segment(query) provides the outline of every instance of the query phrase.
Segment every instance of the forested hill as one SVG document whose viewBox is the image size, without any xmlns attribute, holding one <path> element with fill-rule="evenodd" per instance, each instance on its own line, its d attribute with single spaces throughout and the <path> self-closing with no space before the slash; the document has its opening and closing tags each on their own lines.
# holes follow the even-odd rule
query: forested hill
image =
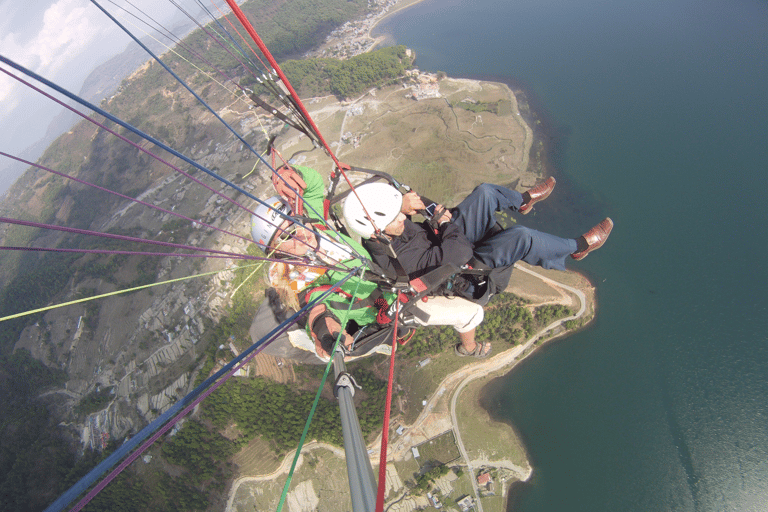
<svg viewBox="0 0 768 512">
<path fill-rule="evenodd" d="M 226 135 L 224 129 L 157 63 L 151 62 L 123 82 L 115 96 L 101 105 L 104 109 L 197 160 L 205 158 Z M 151 184 L 172 171 L 110 135 L 83 121 L 52 143 L 38 162 L 42 165 L 132 197 L 137 196 Z M 14 185 L 0 209 L 2 216 L 62 225 L 83 229 L 99 230 L 99 224 L 121 205 L 122 201 L 106 194 L 94 195 L 91 189 L 37 170 L 28 170 Z M 251 0 L 242 6 L 267 45 L 278 58 L 296 55 L 317 45 L 329 31 L 345 21 L 367 12 L 367 0 L 280 0 Z M 290 61 L 285 68 L 302 93 L 350 95 L 399 76 L 410 63 L 402 47 L 361 55 L 349 61 Z M 1 253 L 0 261 L 0 316 L 30 308 L 55 298 L 78 265 L 73 258 Z M 169 53 L 163 57 L 169 66 L 195 89 L 215 109 L 220 110 L 232 102 L 232 95 L 175 55 Z M 184 41 L 188 46 L 205 48 L 206 57 L 235 80 L 249 84 L 254 80 L 232 56 L 216 45 L 211 45 L 202 31 L 197 29 Z M 3 225 L 0 229 L 0 241 L 13 246 L 58 245 L 64 237 L 26 227 Z M 0 338 L 0 352 L 8 352 L 26 322 L 20 321 L 9 329 L 7 324 Z M 253 155 L 247 154 L 238 163 L 245 175 L 253 165 Z M 264 136 L 249 138 L 257 149 L 265 144 Z M 70 235 L 68 244 L 78 245 Z"/>
<path fill-rule="evenodd" d="M 33 397 L 44 390 L 35 387 L 16 399 L 0 401 L 0 439 L 10 440 L 0 446 L 0 489 L 4 490 L 0 510 L 41 510 L 86 470 L 80 466 L 73 471 L 75 448 L 64 441 L 58 423 L 72 424 L 72 433 L 85 418 L 74 409 L 64 418 L 53 418 Z M 230 143 L 231 135 L 158 64 L 151 62 L 123 81 L 116 94 L 101 107 L 214 170 L 224 170 L 231 176 L 247 174 L 254 166 L 255 156 L 239 148 L 225 153 L 218 149 Z M 96 285 L 116 289 L 154 281 L 161 270 L 157 260 L 142 262 L 139 257 L 21 253 L 0 253 L 0 317 L 53 303 L 59 303 L 94 294 Z M 29 170 L 14 185 L 0 206 L 0 216 L 97 231 L 103 231 L 183 243 L 194 231 L 138 215 L 115 215 L 127 202 L 39 170 Z M 77 386 L 89 397 L 98 372 L 121 371 L 128 359 L 144 357 L 166 342 L 164 338 L 130 339 L 118 337 L 126 358 L 117 360 L 112 353 L 99 354 L 77 377 L 70 369 L 70 344 L 75 329 L 58 332 L 40 315 L 4 322 L 0 331 L 0 378 L 5 384 L 27 371 L 37 372 L 39 385 L 56 385 L 79 378 Z M 39 164 L 134 198 L 174 172 L 84 120 L 53 142 L 40 159 Z M 332 30 L 347 20 L 365 15 L 369 0 L 250 0 L 241 6 L 265 42 L 281 62 L 313 48 Z M 322 62 L 322 78 L 312 83 L 305 64 L 288 64 L 304 91 L 329 92 L 344 96 L 391 79 L 409 64 L 401 47 L 355 58 L 351 63 Z M 93 239 L 4 224 L 0 228 L 0 243 L 7 246 L 94 249 Z M 234 103 L 232 94 L 174 55 L 168 54 L 162 58 L 217 111 L 225 111 Z M 236 61 L 217 46 L 210 44 L 199 29 L 189 36 L 186 44 L 204 49 L 207 58 L 238 82 L 249 76 Z M 72 373 L 66 376 L 33 361 L 27 353 L 11 354 L 23 330 L 34 323 L 41 338 L 45 363 Z M 99 316 L 99 303 L 91 302 L 93 308 L 84 314 L 84 326 L 77 350 L 98 342 L 108 320 Z M 188 197 L 176 202 L 177 210 L 194 217 L 201 209 Z M 267 146 L 264 132 L 254 130 L 246 138 L 260 152 Z M 137 250 L 117 243 L 103 244 L 99 248 Z M 267 129 L 280 131 L 284 123 L 267 123 Z M 137 143 L 139 138 L 119 128 L 118 132 Z M 138 326 L 138 317 L 125 318 L 120 321 Z M 239 111 L 248 111 L 248 104 L 238 104 Z M 147 391 L 139 388 L 132 397 Z M 89 455 L 82 462 L 98 456 Z"/>
</svg>

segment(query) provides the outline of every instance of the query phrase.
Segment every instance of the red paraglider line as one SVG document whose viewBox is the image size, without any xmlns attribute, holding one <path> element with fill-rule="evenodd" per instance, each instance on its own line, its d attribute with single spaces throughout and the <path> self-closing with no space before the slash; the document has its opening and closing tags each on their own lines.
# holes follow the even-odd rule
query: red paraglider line
<svg viewBox="0 0 768 512">
<path fill-rule="evenodd" d="M 345 166 L 341 164 L 325 140 L 291 84 L 266 46 L 236 2 L 236 0 L 225 0 L 233 11 L 240 22 L 268 61 L 295 101 L 302 115 L 310 125 L 316 135 L 342 175 L 361 204 L 365 213 L 375 230 L 379 232 L 375 224 L 365 208 L 364 204 L 357 194 L 355 188 L 344 171 Z"/>
<path fill-rule="evenodd" d="M 379 471 L 378 490 L 376 506 L 375 512 L 382 512 L 383 510 L 386 486 L 386 467 L 389 427 L 393 385 L 394 375 L 395 357 L 398 337 L 398 325 L 399 309 L 400 303 L 398 297 L 397 308 L 394 318 L 394 327 L 387 391 L 382 432 L 382 438 L 380 452 Z"/>
</svg>

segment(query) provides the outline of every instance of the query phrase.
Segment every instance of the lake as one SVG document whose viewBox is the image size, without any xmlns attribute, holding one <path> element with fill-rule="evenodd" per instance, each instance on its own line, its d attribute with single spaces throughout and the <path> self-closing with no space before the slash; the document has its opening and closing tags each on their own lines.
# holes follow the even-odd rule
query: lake
<svg viewBox="0 0 768 512">
<path fill-rule="evenodd" d="M 536 113 L 538 135 L 546 143 L 548 170 L 558 178 L 557 190 L 521 223 L 564 236 L 576 236 L 609 214 L 617 224 L 606 246 L 570 268 L 585 273 L 597 285 L 598 319 L 586 330 L 545 347 L 511 373 L 486 387 L 485 405 L 513 424 L 523 438 L 535 471 L 531 482 L 516 493 L 515 511 L 682 511 L 765 510 L 768 499 L 768 214 L 765 197 L 768 181 L 768 3 L 756 0 L 652 0 L 645 2 L 590 0 L 427 0 L 388 18 L 377 30 L 415 50 L 420 70 L 447 72 L 450 76 L 502 80 L 521 90 Z"/>
</svg>

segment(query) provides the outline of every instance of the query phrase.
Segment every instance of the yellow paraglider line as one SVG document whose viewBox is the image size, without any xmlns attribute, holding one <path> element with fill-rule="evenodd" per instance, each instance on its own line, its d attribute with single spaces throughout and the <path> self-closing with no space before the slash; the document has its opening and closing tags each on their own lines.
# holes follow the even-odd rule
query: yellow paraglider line
<svg viewBox="0 0 768 512">
<path fill-rule="evenodd" d="M 233 268 L 225 268 L 227 269 L 218 270 L 200 274 L 188 276 L 161 282 L 148 284 L 122 290 L 119 290 L 107 293 L 66 302 L 15 314 L 0 318 L 0 322 L 34 314 L 59 308 L 117 295 L 136 291 L 156 286 L 168 284 L 194 278 L 207 276 L 230 270 Z M 252 265 L 247 265 L 239 268 L 244 268 Z M 257 265 L 263 265 L 263 261 Z"/>
</svg>

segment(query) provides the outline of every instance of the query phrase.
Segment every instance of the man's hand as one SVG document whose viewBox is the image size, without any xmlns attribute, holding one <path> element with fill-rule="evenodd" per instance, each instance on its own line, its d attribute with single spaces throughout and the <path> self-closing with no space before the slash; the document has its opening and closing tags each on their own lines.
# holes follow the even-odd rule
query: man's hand
<svg viewBox="0 0 768 512">
<path fill-rule="evenodd" d="M 422 210 L 427 209 L 423 202 L 421 198 L 417 193 L 413 191 L 408 191 L 403 197 L 403 201 L 401 209 L 401 212 L 405 214 L 410 216 L 416 214 L 418 210 Z"/>
<path fill-rule="evenodd" d="M 438 213 L 440 217 L 435 219 L 438 225 L 440 225 L 446 222 L 450 222 L 452 220 L 452 216 L 451 212 L 447 209 L 445 209 L 442 205 L 438 205 L 436 211 L 437 215 Z"/>
<path fill-rule="evenodd" d="M 293 209 L 293 213 L 297 215 L 303 215 L 303 203 L 300 197 L 306 188 L 306 184 L 299 173 L 294 169 L 286 164 L 278 169 L 273 173 L 272 178 L 273 185 L 279 195 L 288 200 Z"/>
<path fill-rule="evenodd" d="M 334 343 L 335 341 L 335 337 L 341 330 L 340 324 L 334 319 L 326 316 L 325 318 L 321 319 L 321 322 L 325 322 L 325 325 L 329 333 L 334 333 Z M 312 328 L 311 331 L 312 336 L 318 356 L 322 358 L 330 357 L 327 351 L 322 347 L 321 341 Z M 309 325 L 312 326 L 316 318 L 323 313 L 326 309 L 325 305 L 320 304 L 313 307 L 309 314 L 308 321 Z M 347 348 L 351 348 L 353 344 L 353 338 L 344 330 L 342 333 L 342 342 Z"/>
</svg>

